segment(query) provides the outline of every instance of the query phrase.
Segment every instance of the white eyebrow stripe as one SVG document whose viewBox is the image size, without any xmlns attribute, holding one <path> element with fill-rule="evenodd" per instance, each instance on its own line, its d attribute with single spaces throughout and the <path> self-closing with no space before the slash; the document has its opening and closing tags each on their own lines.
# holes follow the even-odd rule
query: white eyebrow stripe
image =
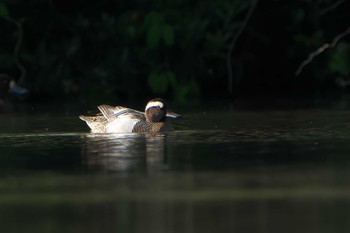
<svg viewBox="0 0 350 233">
<path fill-rule="evenodd" d="M 145 109 L 147 110 L 148 109 L 152 107 L 156 107 L 163 108 L 164 104 L 162 102 L 158 101 L 152 101 L 148 103 Z"/>
</svg>

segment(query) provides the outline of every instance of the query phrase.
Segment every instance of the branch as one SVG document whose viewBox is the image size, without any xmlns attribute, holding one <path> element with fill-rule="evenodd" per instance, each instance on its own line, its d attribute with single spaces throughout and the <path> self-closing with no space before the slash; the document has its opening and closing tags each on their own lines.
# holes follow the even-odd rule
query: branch
<svg viewBox="0 0 350 233">
<path fill-rule="evenodd" d="M 230 45 L 227 55 L 227 59 L 226 60 L 227 64 L 228 78 L 228 90 L 229 94 L 232 94 L 233 90 L 233 81 L 232 62 L 232 52 L 235 47 L 236 43 L 238 39 L 242 33 L 248 22 L 257 3 L 258 0 L 252 0 L 252 3 L 250 8 L 246 16 L 242 25 L 237 33 L 233 38 Z"/>
<path fill-rule="evenodd" d="M 16 67 L 19 69 L 20 73 L 20 78 L 18 79 L 18 83 L 23 84 L 25 79 L 26 74 L 26 70 L 25 68 L 20 61 L 19 57 L 19 53 L 20 49 L 23 39 L 23 28 L 22 23 L 20 20 L 16 20 L 8 16 L 7 16 L 3 18 L 15 24 L 18 30 L 18 36 L 14 50 L 14 59 Z"/>
<path fill-rule="evenodd" d="M 344 0 L 339 0 L 336 2 L 332 5 L 331 5 L 324 9 L 320 11 L 320 15 L 323 15 L 336 8 L 344 2 Z"/>
<path fill-rule="evenodd" d="M 308 58 L 301 63 L 295 73 L 296 76 L 300 74 L 305 66 L 310 63 L 313 59 L 313 58 L 317 56 L 326 50 L 326 49 L 335 47 L 339 40 L 348 35 L 349 33 L 350 35 L 350 27 L 343 32 L 339 34 L 335 37 L 334 38 L 331 43 L 326 43 L 324 44 L 315 51 L 309 54 Z"/>
</svg>

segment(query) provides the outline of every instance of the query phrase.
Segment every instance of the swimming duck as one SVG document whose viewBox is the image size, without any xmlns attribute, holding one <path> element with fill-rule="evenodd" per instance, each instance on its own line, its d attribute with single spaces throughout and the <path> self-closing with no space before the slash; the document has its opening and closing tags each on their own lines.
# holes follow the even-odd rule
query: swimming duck
<svg viewBox="0 0 350 233">
<path fill-rule="evenodd" d="M 100 113 L 93 116 L 88 116 L 82 115 L 78 117 L 82 120 L 85 121 L 90 128 L 92 133 L 121 133 L 144 132 L 164 132 L 173 130 L 171 123 L 165 120 L 168 118 L 179 118 L 182 116 L 171 111 L 167 103 L 162 98 L 155 98 L 148 102 L 145 108 L 145 112 L 143 112 L 120 106 L 115 107 L 107 105 L 102 105 L 98 106 Z"/>
<path fill-rule="evenodd" d="M 0 76 L 0 112 L 11 112 L 14 110 L 14 106 L 12 104 L 10 100 L 10 95 L 12 94 L 20 96 L 25 96 L 28 92 L 28 90 L 24 88 L 19 86 L 11 76 L 7 74 L 1 73 Z"/>
</svg>

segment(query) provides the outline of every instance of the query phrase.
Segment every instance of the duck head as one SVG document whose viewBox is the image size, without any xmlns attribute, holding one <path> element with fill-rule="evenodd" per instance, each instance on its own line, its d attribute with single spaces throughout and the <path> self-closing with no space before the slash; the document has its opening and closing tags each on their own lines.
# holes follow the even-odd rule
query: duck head
<svg viewBox="0 0 350 233">
<path fill-rule="evenodd" d="M 180 118 L 181 116 L 182 115 L 177 114 L 170 110 L 169 106 L 168 105 L 163 99 L 159 98 L 156 98 L 151 100 L 146 104 L 145 111 L 146 120 L 149 122 L 165 122 L 167 117 L 170 118 Z"/>
</svg>

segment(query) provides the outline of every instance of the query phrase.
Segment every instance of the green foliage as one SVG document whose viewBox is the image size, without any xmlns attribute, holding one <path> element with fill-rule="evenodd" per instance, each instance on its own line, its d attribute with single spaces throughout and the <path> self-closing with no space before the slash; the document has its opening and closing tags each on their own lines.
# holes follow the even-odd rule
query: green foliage
<svg viewBox="0 0 350 233">
<path fill-rule="evenodd" d="M 175 80 L 174 78 L 172 83 L 176 94 L 176 100 L 180 103 L 185 103 L 192 99 L 199 94 L 199 89 L 197 84 L 195 80 L 194 79 L 190 79 L 190 80 L 184 83 L 180 83 Z"/>
<path fill-rule="evenodd" d="M 8 16 L 7 6 L 26 8 L 26 11 L 18 11 L 15 17 L 27 19 L 23 26 L 25 30 L 20 56 L 27 69 L 27 82 L 30 82 L 34 93 L 49 93 L 54 96 L 69 95 L 80 98 L 85 101 L 107 98 L 118 98 L 118 96 L 153 95 L 172 97 L 177 101 L 184 102 L 200 98 L 200 89 L 198 83 L 204 80 L 217 79 L 226 79 L 226 69 L 216 69 L 217 65 L 225 63 L 225 55 L 231 39 L 241 23 L 242 18 L 237 17 L 246 10 L 249 3 L 243 0 L 224 0 L 217 3 L 210 0 L 205 0 L 189 5 L 188 1 L 154 0 L 141 7 L 143 0 L 136 0 L 106 9 L 105 0 L 97 3 L 89 10 L 91 6 L 79 6 L 74 14 L 67 14 L 53 4 L 51 9 L 35 10 L 44 7 L 40 2 L 31 2 L 19 0 L 15 3 L 0 4 L 0 16 Z M 17 38 L 13 36 L 8 51 L 0 51 L 0 59 L 8 61 L 0 64 L 0 70 L 15 64 L 7 57 L 12 51 Z M 16 35 L 13 28 L 8 30 L 6 35 Z M 215 70 L 214 74 L 208 74 L 208 69 Z"/>
<path fill-rule="evenodd" d="M 148 84 L 152 91 L 157 94 L 164 94 L 172 90 L 175 99 L 180 102 L 184 102 L 190 99 L 197 99 L 200 95 L 200 90 L 198 84 L 199 80 L 211 79 L 213 77 L 221 79 L 226 78 L 227 73 L 225 69 L 221 69 L 221 64 L 225 64 L 226 55 L 233 36 L 237 31 L 242 22 L 237 18 L 243 11 L 247 9 L 249 3 L 240 0 L 232 1 L 225 0 L 220 2 L 206 1 L 202 1 L 194 7 L 188 7 L 185 1 L 164 1 L 158 2 L 158 6 L 161 10 L 148 12 L 145 16 L 143 24 L 146 35 L 146 46 L 153 52 L 145 51 L 152 56 L 150 58 L 151 71 L 148 77 Z M 209 74 L 207 70 L 214 70 L 215 73 Z"/>
<path fill-rule="evenodd" d="M 170 46 L 172 46 L 174 43 L 174 32 L 171 26 L 167 25 L 163 25 L 162 31 L 163 33 L 162 32 L 162 37 L 164 41 L 165 45 Z"/>
<path fill-rule="evenodd" d="M 180 103 L 186 103 L 189 99 L 195 97 L 193 96 L 198 96 L 199 92 L 198 85 L 194 79 L 190 79 L 186 81 L 180 82 L 172 71 L 168 70 L 164 70 L 160 71 L 156 70 L 149 75 L 148 80 L 148 84 L 154 93 L 158 95 L 164 95 L 168 92 L 170 88 L 173 89 L 176 94 L 175 96 L 175 100 Z"/>
<path fill-rule="evenodd" d="M 334 48 L 331 52 L 329 61 L 328 65 L 331 72 L 345 76 L 346 76 L 350 75 L 350 65 L 349 67 L 350 61 L 350 45 L 347 43 L 339 43 L 336 48 Z"/>
<path fill-rule="evenodd" d="M 53 1 L 49 4 L 45 1 L 3 0 L 0 4 L 0 72 L 6 72 L 16 75 L 18 71 L 13 54 L 18 37 L 18 30 L 13 23 L 2 18 L 9 18 L 9 11 L 13 20 L 23 19 L 23 39 L 19 52 L 19 59 L 26 68 L 27 77 L 26 81 L 31 88 L 31 93 L 46 94 L 59 97 L 63 95 L 87 101 L 127 98 L 131 99 L 147 96 L 163 96 L 179 102 L 197 101 L 204 95 L 227 94 L 227 73 L 226 60 L 231 43 L 241 28 L 252 1 L 240 0 L 208 0 L 194 1 L 180 0 L 82 1 L 63 2 Z M 324 24 L 311 17 L 307 9 L 319 9 L 310 6 L 314 1 L 304 2 L 292 2 L 287 3 L 267 2 L 256 6 L 261 8 L 255 12 L 243 31 L 232 54 L 233 83 L 246 82 L 246 87 L 268 83 L 265 79 L 271 78 L 273 83 L 285 83 L 273 76 L 286 71 L 285 80 L 286 84 L 290 80 L 296 68 L 308 54 L 329 40 L 325 40 L 326 32 L 332 29 L 327 36 L 331 38 L 342 30 L 337 23 L 325 20 L 329 25 L 324 29 L 319 27 Z M 350 74 L 349 43 L 342 42 L 327 51 L 328 57 L 322 54 L 313 60 L 306 68 L 316 64 L 312 74 L 323 80 L 328 76 L 337 73 L 346 76 Z M 273 16 L 280 16 L 266 21 L 266 16 L 274 12 L 279 12 Z M 315 30 L 305 29 L 314 22 Z M 347 22 L 345 16 L 340 22 Z"/>
<path fill-rule="evenodd" d="M 5 5 L 2 3 L 0 3 L 0 17 L 8 17 L 9 16 L 9 12 L 6 6 L 7 5 Z"/>
<path fill-rule="evenodd" d="M 160 72 L 156 70 L 151 73 L 150 74 L 148 78 L 148 84 L 151 88 L 155 94 L 164 94 L 168 91 L 171 81 L 171 79 L 174 79 L 174 74 L 170 71 L 166 71 Z"/>
<path fill-rule="evenodd" d="M 160 41 L 163 41 L 165 45 L 170 46 L 172 46 L 174 42 L 174 33 L 172 27 L 165 22 L 164 15 L 154 11 L 150 11 L 146 16 L 144 22 L 144 26 L 147 33 L 146 39 L 146 43 L 149 48 L 153 48 L 153 49 L 159 46 Z"/>
</svg>

